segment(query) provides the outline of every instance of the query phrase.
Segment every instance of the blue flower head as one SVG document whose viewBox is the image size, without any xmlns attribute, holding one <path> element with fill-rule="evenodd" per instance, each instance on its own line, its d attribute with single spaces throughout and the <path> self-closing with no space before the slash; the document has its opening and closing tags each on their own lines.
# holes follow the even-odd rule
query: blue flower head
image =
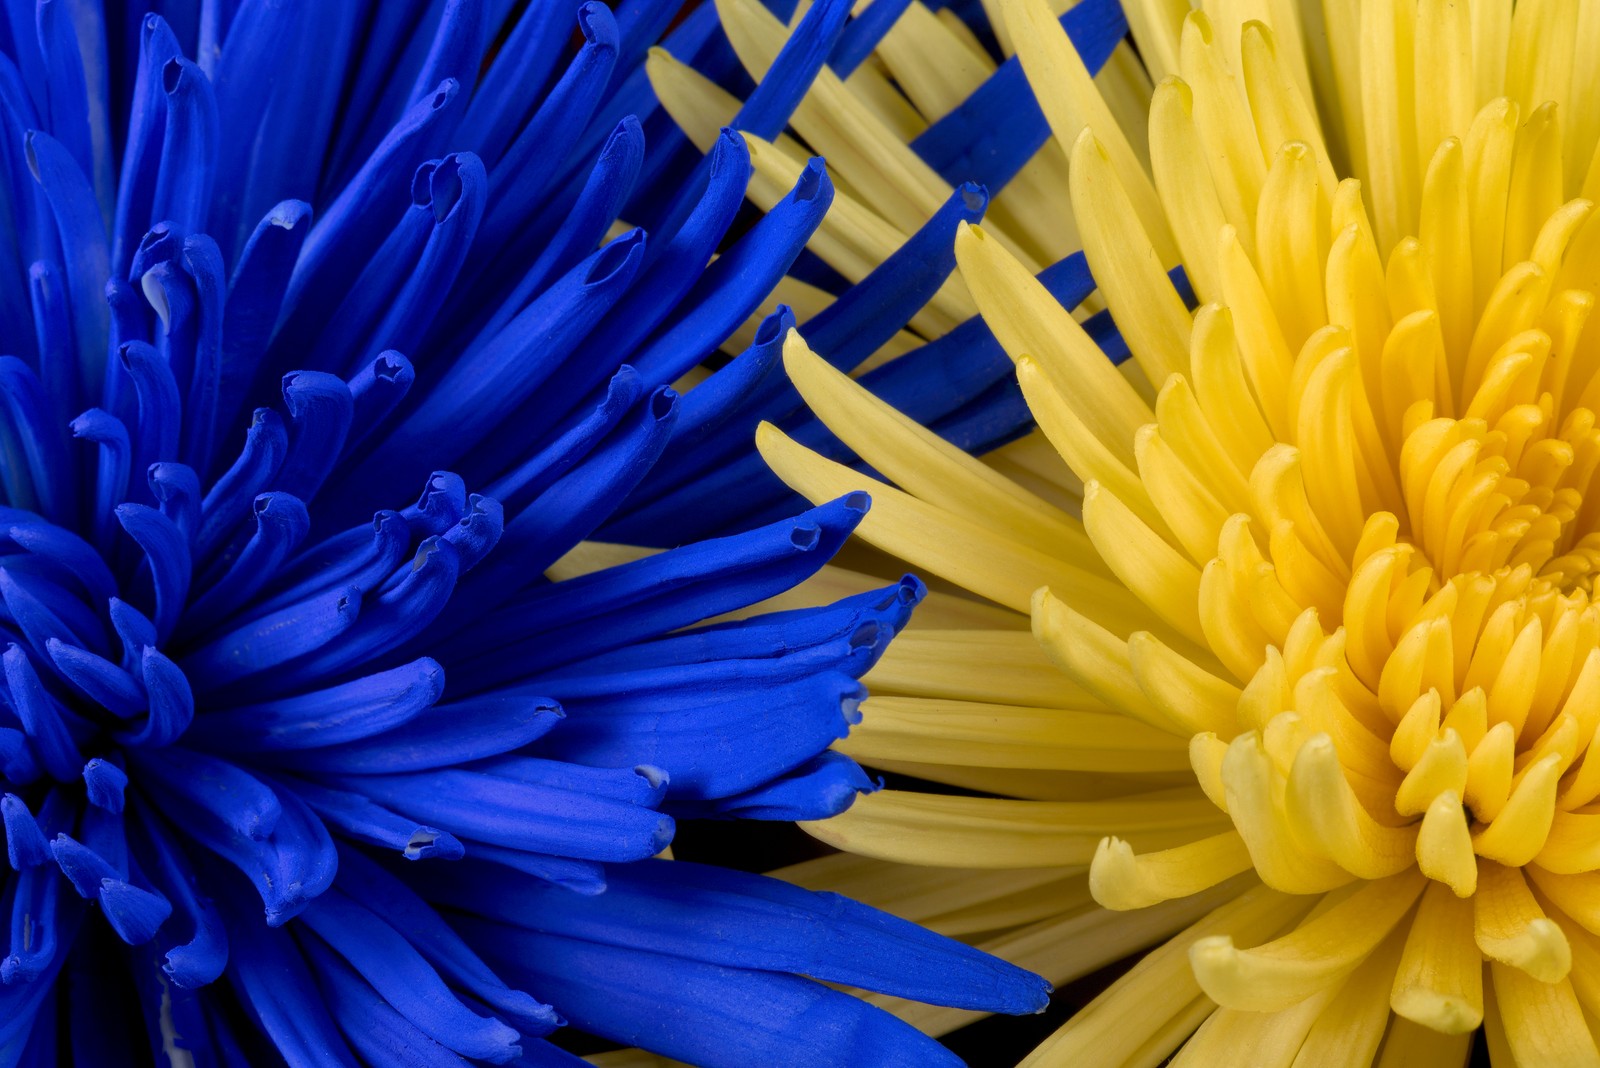
<svg viewBox="0 0 1600 1068">
<path fill-rule="evenodd" d="M 817 228 L 833 192 L 818 160 L 760 221 L 736 223 L 752 168 L 744 139 L 727 131 L 703 159 L 659 111 L 640 64 L 650 43 L 716 58 L 710 5 L 672 26 L 679 3 L 423 0 L 113 3 L 11 0 L 0 17 L 0 602 L 0 804 L 7 852 L 0 892 L 0 1065 L 120 1065 L 581 1063 L 542 1039 L 562 1023 L 697 1063 L 939 1065 L 952 1057 L 905 1023 L 819 980 L 967 1008 L 1034 1011 L 1047 991 L 1040 979 L 867 907 L 763 877 L 659 858 L 680 818 L 815 819 L 838 813 L 872 783 L 850 759 L 826 750 L 856 719 L 864 675 L 923 594 L 913 579 L 816 607 L 744 613 L 816 573 L 859 522 L 869 502 L 855 494 L 796 515 L 700 479 L 743 448 L 762 415 L 793 404 L 777 356 L 793 315 L 781 307 L 732 344 Z M 740 119 L 747 129 L 780 128 L 841 31 L 846 3 L 820 2 Z M 823 315 L 841 344 L 872 351 L 874 311 L 930 284 L 902 263 L 866 279 Z M 573 547 L 591 534 L 667 546 L 697 526 L 737 532 L 656 553 Z M 982 206 L 971 190 L 941 227 Z"/>
</svg>

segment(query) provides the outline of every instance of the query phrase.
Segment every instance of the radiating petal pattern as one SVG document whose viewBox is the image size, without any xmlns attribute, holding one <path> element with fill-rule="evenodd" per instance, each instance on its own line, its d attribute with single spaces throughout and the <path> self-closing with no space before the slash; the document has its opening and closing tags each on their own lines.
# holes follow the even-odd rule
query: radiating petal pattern
<svg viewBox="0 0 1600 1068">
<path fill-rule="evenodd" d="M 765 877 L 663 859 L 682 822 L 817 819 L 839 813 L 879 785 L 834 745 L 859 721 L 867 675 L 928 593 L 914 577 L 875 582 L 827 566 L 872 506 L 853 492 L 814 506 L 731 483 L 696 488 L 749 442 L 762 415 L 799 405 L 781 370 L 780 339 L 797 317 L 780 291 L 839 192 L 820 159 L 802 162 L 755 221 L 743 209 L 759 178 L 748 143 L 731 127 L 704 160 L 660 107 L 644 68 L 656 45 L 739 84 L 732 53 L 709 4 L 484 0 L 121 2 L 18 0 L 0 23 L 0 434 L 0 816 L 0 1065 L 568 1064 L 561 1026 L 707 1064 L 954 1064 L 939 1043 L 829 980 L 970 1009 L 1037 1012 L 1049 991 L 1040 977 L 874 909 Z M 982 212 L 982 192 L 962 188 L 904 262 L 840 296 L 830 320 L 858 363 L 899 329 L 872 323 L 877 307 L 908 316 L 953 270 L 947 238 Z M 845 2 L 812 7 L 745 125 L 775 135 L 840 41 L 863 58 L 886 15 L 850 20 Z"/>
</svg>

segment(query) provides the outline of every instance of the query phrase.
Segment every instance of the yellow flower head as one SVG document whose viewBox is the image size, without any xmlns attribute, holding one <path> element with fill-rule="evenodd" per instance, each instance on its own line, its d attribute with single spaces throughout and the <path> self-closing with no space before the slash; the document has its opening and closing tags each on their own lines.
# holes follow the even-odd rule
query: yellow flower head
<svg viewBox="0 0 1600 1068">
<path fill-rule="evenodd" d="M 976 461 L 877 401 L 791 339 L 786 359 L 796 386 L 841 438 L 883 475 L 864 537 L 999 608 L 935 596 L 931 629 L 910 632 L 883 662 L 853 750 L 865 759 L 1017 800 L 882 792 L 813 832 L 844 847 L 891 861 L 1050 872 L 1002 885 L 973 870 L 967 906 L 1032 922 L 1052 953 L 1109 959 L 1185 927 L 1043 1046 L 1029 1064 L 1155 1064 L 1181 1045 L 1181 1064 L 1269 1064 L 1461 1063 L 1471 1032 L 1486 1021 L 1491 1052 L 1522 1065 L 1600 1064 L 1590 1020 L 1600 1015 L 1600 491 L 1600 320 L 1590 322 L 1600 282 L 1600 4 L 1563 0 L 1204 0 L 1125 0 L 1148 82 L 1128 55 L 1092 79 L 1045 0 L 994 0 L 1002 41 L 1015 48 L 1055 136 L 979 228 L 964 228 L 956 244 L 963 282 L 931 309 L 956 317 L 969 296 L 1009 354 L 1038 424 L 1066 468 L 1030 440 Z M 841 144 L 845 218 L 822 238 L 871 261 L 898 209 L 915 216 L 942 195 L 896 137 L 874 81 L 893 77 L 927 114 L 938 115 L 936 58 L 960 32 L 924 13 L 902 20 L 863 75 L 822 86 L 794 122 L 807 141 Z M 1135 363 L 1117 370 L 1031 275 L 1079 242 Z M 817 501 L 866 481 L 766 426 L 758 444 L 780 476 Z M 1070 872 L 1088 863 L 1087 890 L 1108 910 L 1146 909 L 1117 922 L 1071 898 Z M 1201 304 L 1189 310 L 1166 272 L 1181 263 Z M 1035 655 L 1011 613 L 1025 613 L 1055 672 Z M 861 161 L 865 120 L 882 153 L 876 170 Z M 1029 892 L 1042 885 L 1064 902 L 1054 918 Z"/>
</svg>

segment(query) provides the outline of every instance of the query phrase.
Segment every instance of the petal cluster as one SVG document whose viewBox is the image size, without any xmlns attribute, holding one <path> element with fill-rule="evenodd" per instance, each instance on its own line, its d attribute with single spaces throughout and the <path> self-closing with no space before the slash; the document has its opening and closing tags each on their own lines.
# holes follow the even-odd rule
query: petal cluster
<svg viewBox="0 0 1600 1068">
<path fill-rule="evenodd" d="M 0 790 L 7 864 L 0 871 L 0 1064 L 121 1064 L 145 1048 L 165 1064 L 582 1063 L 544 1039 L 564 1023 L 692 1063 L 953 1064 L 953 1056 L 891 1015 L 819 979 L 975 1010 L 1035 1011 L 1049 989 L 1038 977 L 873 909 L 769 878 L 664 859 L 680 819 L 820 820 L 877 785 L 833 744 L 859 720 L 867 673 L 927 592 L 918 580 L 830 575 L 832 600 L 789 592 L 822 569 L 869 509 L 865 494 L 845 493 L 815 508 L 694 489 L 745 445 L 760 414 L 794 400 L 777 357 L 795 312 L 771 293 L 828 211 L 834 189 L 819 160 L 804 163 L 756 223 L 734 226 L 754 171 L 744 139 L 724 130 L 702 158 L 662 114 L 640 64 L 656 41 L 715 70 L 728 51 L 709 6 L 676 19 L 678 5 L 261 2 L 140 9 L 38 0 L 0 18 L 0 271 L 10 299 L 0 302 Z M 875 273 L 824 310 L 844 337 L 900 286 L 938 287 L 943 270 Z M 828 55 L 801 49 L 784 61 L 803 85 Z M 812 18 L 813 33 L 839 36 L 841 7 Z M 784 123 L 796 100 L 781 98 L 762 121 Z"/>
<path fill-rule="evenodd" d="M 908 13 L 880 41 L 875 60 L 919 109 L 896 128 L 866 78 L 837 87 L 821 76 L 793 131 L 810 145 L 861 130 L 851 109 L 877 111 L 880 155 L 899 169 L 880 187 L 828 153 L 861 205 L 860 235 L 897 222 L 890 196 L 915 204 L 931 173 L 989 182 L 990 218 L 955 238 L 962 281 L 1014 368 L 1040 433 L 978 462 L 893 396 L 836 373 L 794 334 L 784 355 L 798 390 L 849 451 L 818 449 L 785 426 L 763 426 L 757 443 L 777 474 L 813 499 L 870 485 L 877 507 L 859 532 L 876 545 L 993 603 L 996 613 L 931 605 L 945 630 L 911 635 L 882 662 L 853 753 L 877 765 L 1002 797 L 883 791 L 813 833 L 882 860 L 972 868 L 1089 868 L 1083 889 L 1108 910 L 1133 910 L 1121 941 L 1068 910 L 1037 909 L 1038 936 L 1079 950 L 1045 969 L 1060 979 L 1184 928 L 1038 1051 L 1031 1063 L 1225 1062 L 1241 1047 L 1264 1063 L 1444 1063 L 1463 1054 L 1475 1027 L 1520 1063 L 1600 1064 L 1588 1019 L 1595 1008 L 1595 701 L 1600 635 L 1594 592 L 1596 431 L 1595 113 L 1587 68 L 1600 21 L 1580 5 L 1365 1 L 1303 12 L 1130 3 L 1126 11 L 1143 66 L 1106 60 L 1086 22 L 1117 14 L 1086 2 L 1059 19 L 1041 2 L 1011 0 L 989 30 L 1016 59 L 1001 66 L 966 38 L 967 24 Z M 946 153 L 938 136 L 1005 90 L 1008 75 L 1028 79 L 1052 141 L 1022 117 L 991 121 L 984 155 Z M 942 902 L 960 913 L 1017 901 L 1017 885 L 972 875 Z M 963 47 L 971 80 L 941 100 L 917 95 Z M 1065 298 L 1051 283 L 1079 245 L 1097 287 Z"/>
</svg>

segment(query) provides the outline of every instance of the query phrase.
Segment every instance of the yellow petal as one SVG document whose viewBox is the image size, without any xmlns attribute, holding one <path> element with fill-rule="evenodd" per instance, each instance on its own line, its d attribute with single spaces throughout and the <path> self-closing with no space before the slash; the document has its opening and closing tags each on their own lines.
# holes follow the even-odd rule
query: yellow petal
<svg viewBox="0 0 1600 1068">
<path fill-rule="evenodd" d="M 1473 904 L 1458 898 L 1441 884 L 1431 883 L 1425 891 L 1410 927 L 1389 1002 L 1397 1014 L 1436 1030 L 1454 1035 L 1472 1032 L 1483 1020 L 1482 963 L 1472 939 L 1473 925 Z"/>
<path fill-rule="evenodd" d="M 1111 772 L 1182 771 L 1190 766 L 1184 741 L 1128 718 L 1108 713 L 906 697 L 873 695 L 861 705 L 862 720 L 837 747 L 863 761 L 893 760 L 1000 768 L 1022 768 Z"/>
<path fill-rule="evenodd" d="M 1465 814 L 1458 794 L 1446 790 L 1433 799 L 1424 815 L 1416 841 L 1416 853 L 1419 867 L 1425 875 L 1448 886 L 1459 897 L 1468 898 L 1476 891 L 1478 870 Z"/>
<path fill-rule="evenodd" d="M 1047 802 L 937 795 L 887 790 L 859 798 L 844 814 L 825 821 L 800 823 L 801 828 L 828 844 L 856 853 L 904 863 L 980 868 L 1088 865 L 1102 837 L 1115 833 L 1148 849 L 1162 849 L 1217 833 L 1220 816 L 1192 789 L 1092 802 Z"/>
<path fill-rule="evenodd" d="M 1561 1066 L 1565 1068 L 1591 1068 L 1600 1064 L 1600 1054 L 1569 980 L 1564 978 L 1554 982 L 1541 981 L 1519 969 L 1492 960 L 1490 967 L 1495 999 L 1503 1024 L 1506 1041 L 1518 1064 Z"/>
<path fill-rule="evenodd" d="M 1227 935 L 1198 940 L 1189 952 L 1201 988 L 1221 1005 L 1251 1012 L 1278 1012 L 1343 979 L 1368 956 L 1412 907 L 1427 880 L 1413 870 L 1384 880 L 1365 883 L 1327 910 L 1306 921 L 1289 934 L 1253 949 L 1238 949 Z"/>
<path fill-rule="evenodd" d="M 1089 885 L 1096 901 L 1106 908 L 1122 911 L 1144 908 L 1159 902 L 1192 895 L 1251 868 L 1249 853 L 1237 832 L 1230 830 L 1219 835 L 1163 850 L 1137 856 L 1127 842 L 1111 836 L 1100 842 L 1090 866 Z"/>
<path fill-rule="evenodd" d="M 1485 861 L 1480 866 L 1479 887 L 1474 899 L 1474 938 L 1486 957 L 1512 966 L 1545 983 L 1553 983 L 1564 977 L 1571 968 L 1571 950 L 1559 927 L 1545 916 L 1528 887 L 1520 869 Z"/>
</svg>

